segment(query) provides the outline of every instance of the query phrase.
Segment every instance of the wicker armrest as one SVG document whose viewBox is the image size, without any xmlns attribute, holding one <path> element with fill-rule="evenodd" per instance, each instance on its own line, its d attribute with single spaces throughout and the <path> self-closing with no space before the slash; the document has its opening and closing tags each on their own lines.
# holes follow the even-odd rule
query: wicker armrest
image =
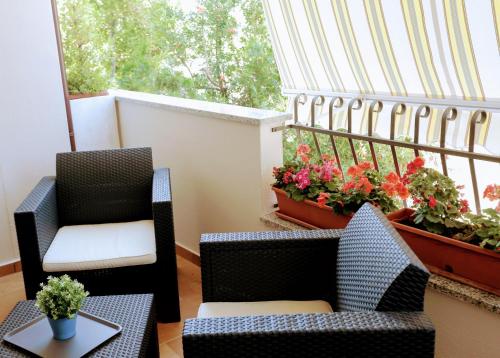
<svg viewBox="0 0 500 358">
<path fill-rule="evenodd" d="M 157 250 L 157 255 L 161 261 L 164 258 L 170 258 L 175 251 L 174 233 L 173 212 L 171 195 L 170 172 L 168 168 L 162 168 L 160 169 L 155 169 L 154 172 L 152 186 L 152 209 L 155 231 Z"/>
<path fill-rule="evenodd" d="M 258 232 L 206 234 L 202 235 L 200 243 L 203 301 L 254 301 L 287 299 L 296 300 L 322 299 L 332 302 L 335 288 L 335 276 L 338 241 L 341 231 L 337 230 L 307 230 L 309 231 Z"/>
<path fill-rule="evenodd" d="M 428 318 L 421 312 L 392 313 L 384 312 L 341 312 L 330 314 L 311 314 L 215 318 L 186 320 L 183 333 L 183 342 L 184 356 L 188 358 L 203 357 L 312 357 L 318 358 L 325 357 L 434 357 L 434 327 Z"/>
<path fill-rule="evenodd" d="M 152 211 L 154 223 L 156 246 L 157 261 L 155 265 L 156 277 L 157 279 L 155 293 L 155 298 L 157 302 L 157 312 L 159 321 L 170 322 L 179 321 L 180 317 L 176 258 L 173 213 L 171 190 L 170 171 L 168 168 L 154 169 L 152 188 Z"/>
<path fill-rule="evenodd" d="M 38 286 L 42 276 L 42 260 L 56 234 L 59 227 L 58 220 L 58 214 L 56 194 L 56 182 L 54 177 L 44 177 L 40 181 L 17 209 L 14 214 L 15 223 L 23 268 L 26 290 L 28 298 L 32 298 L 39 287 Z"/>
</svg>

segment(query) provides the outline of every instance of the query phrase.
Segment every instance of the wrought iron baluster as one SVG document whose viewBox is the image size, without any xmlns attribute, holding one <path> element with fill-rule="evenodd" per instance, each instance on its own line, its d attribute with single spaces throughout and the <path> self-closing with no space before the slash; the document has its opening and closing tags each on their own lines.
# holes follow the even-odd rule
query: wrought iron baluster
<svg viewBox="0 0 500 358">
<path fill-rule="evenodd" d="M 324 104 L 325 100 L 324 96 L 320 95 L 313 97 L 312 101 L 311 102 L 311 112 L 310 110 L 311 118 L 311 127 L 315 128 L 315 107 L 317 106 L 321 106 Z M 317 136 L 315 132 L 312 132 L 312 134 L 316 149 L 318 153 L 318 155 L 321 159 L 321 150 L 319 142 Z"/>
<path fill-rule="evenodd" d="M 298 105 L 300 104 L 304 105 L 307 101 L 307 96 L 304 92 L 295 96 L 293 106 L 293 112 L 294 124 L 298 124 L 299 120 Z M 302 140 L 300 129 L 296 129 L 297 137 L 297 138 L 300 144 Z"/>
<path fill-rule="evenodd" d="M 469 137 L 468 148 L 469 152 L 474 152 L 476 124 L 483 124 L 486 120 L 488 114 L 484 111 L 480 110 L 476 110 L 473 114 L 470 119 L 469 128 Z M 477 214 L 480 214 L 481 210 L 479 193 L 476 174 L 475 167 L 474 159 L 469 157 L 469 165 L 472 182 L 475 204 Z"/>
<path fill-rule="evenodd" d="M 395 127 L 396 117 L 399 116 L 403 115 L 406 111 L 406 105 L 403 103 L 396 103 L 393 107 L 391 111 L 391 116 L 390 135 L 390 139 L 394 141 L 395 139 Z M 398 161 L 396 149 L 395 145 L 391 145 L 390 147 L 396 172 L 399 176 L 401 176 L 400 169 Z"/>
<path fill-rule="evenodd" d="M 333 131 L 333 112 L 334 108 L 340 108 L 344 105 L 344 101 L 342 97 L 335 97 L 333 98 L 332 98 L 329 104 L 329 129 Z M 335 135 L 331 134 L 329 136 L 337 164 L 342 174 L 343 179 L 344 177 L 344 173 L 341 162 L 339 154 L 337 148 L 334 136 Z"/>
<path fill-rule="evenodd" d="M 368 115 L 368 136 L 371 137 L 373 136 L 373 117 L 374 113 L 378 113 L 382 111 L 383 107 L 383 103 L 382 102 L 378 100 L 374 100 L 370 105 Z M 378 162 L 377 159 L 373 142 L 371 141 L 368 142 L 374 166 L 377 171 L 379 170 Z"/>
<path fill-rule="evenodd" d="M 445 148 L 446 137 L 447 125 L 448 121 L 452 121 L 456 119 L 458 112 L 456 108 L 452 107 L 449 107 L 443 112 L 441 120 L 440 137 L 440 148 Z M 446 155 L 443 151 L 440 155 L 443 172 L 444 175 L 448 176 L 448 172 L 446 160 Z"/>
<path fill-rule="evenodd" d="M 355 98 L 350 101 L 348 105 L 347 120 L 348 127 L 347 130 L 348 133 L 352 133 L 352 111 L 361 109 L 363 103 L 361 99 L 359 98 Z M 357 163 L 358 165 L 358 160 L 354 145 L 353 140 L 352 138 L 348 138 L 348 141 L 350 146 L 353 159 L 356 165 Z"/>
<path fill-rule="evenodd" d="M 419 143 L 420 119 L 423 118 L 428 118 L 430 114 L 431 110 L 429 106 L 427 105 L 420 105 L 417 110 L 415 115 L 414 132 L 414 143 L 417 144 Z M 419 155 L 419 150 L 415 148 L 414 150 L 415 156 L 416 157 L 420 156 Z"/>
</svg>

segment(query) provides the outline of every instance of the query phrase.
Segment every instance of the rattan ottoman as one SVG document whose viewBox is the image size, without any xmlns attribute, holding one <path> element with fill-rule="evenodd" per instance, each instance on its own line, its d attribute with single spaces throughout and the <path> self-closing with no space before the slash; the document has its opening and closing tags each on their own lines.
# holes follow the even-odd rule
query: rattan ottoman
<svg viewBox="0 0 500 358">
<path fill-rule="evenodd" d="M 99 296 L 87 298 L 82 310 L 122 325 L 122 332 L 90 353 L 89 357 L 159 357 L 159 351 L 157 329 L 152 294 L 139 294 L 135 295 Z M 0 335 L 2 339 L 0 345 L 0 357 L 27 357 L 28 355 L 15 348 L 3 341 L 4 334 L 37 317 L 41 314 L 34 305 L 34 300 L 19 302 L 0 326 Z"/>
</svg>

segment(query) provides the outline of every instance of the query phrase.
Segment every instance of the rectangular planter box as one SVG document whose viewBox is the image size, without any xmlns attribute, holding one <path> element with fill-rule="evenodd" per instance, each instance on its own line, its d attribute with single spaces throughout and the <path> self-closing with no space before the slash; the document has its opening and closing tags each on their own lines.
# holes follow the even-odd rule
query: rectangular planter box
<svg viewBox="0 0 500 358">
<path fill-rule="evenodd" d="M 336 214 L 331 207 L 325 206 L 321 206 L 312 200 L 296 201 L 288 197 L 286 192 L 280 189 L 273 187 L 272 189 L 275 193 L 277 198 L 279 209 L 276 213 L 277 216 L 305 227 L 312 229 L 316 229 L 320 228 L 325 229 L 344 229 L 352 217 L 352 215 L 344 215 Z"/>
<path fill-rule="evenodd" d="M 428 268 L 432 272 L 481 289 L 495 294 L 500 295 L 500 254 L 491 251 L 471 244 L 428 232 L 399 222 L 409 220 L 414 211 L 411 209 L 402 209 L 388 215 L 389 219 L 414 252 Z"/>
</svg>

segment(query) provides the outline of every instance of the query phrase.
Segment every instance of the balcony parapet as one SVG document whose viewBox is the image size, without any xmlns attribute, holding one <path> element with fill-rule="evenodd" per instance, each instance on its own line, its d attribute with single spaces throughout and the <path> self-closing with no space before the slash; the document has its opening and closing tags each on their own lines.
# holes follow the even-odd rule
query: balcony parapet
<svg viewBox="0 0 500 358">
<path fill-rule="evenodd" d="M 291 114 L 280 112 L 226 104 L 177 97 L 122 90 L 110 90 L 110 95 L 114 96 L 116 101 L 139 103 L 156 107 L 202 116 L 214 117 L 258 126 L 262 124 L 277 124 L 285 121 L 291 118 Z"/>
</svg>

